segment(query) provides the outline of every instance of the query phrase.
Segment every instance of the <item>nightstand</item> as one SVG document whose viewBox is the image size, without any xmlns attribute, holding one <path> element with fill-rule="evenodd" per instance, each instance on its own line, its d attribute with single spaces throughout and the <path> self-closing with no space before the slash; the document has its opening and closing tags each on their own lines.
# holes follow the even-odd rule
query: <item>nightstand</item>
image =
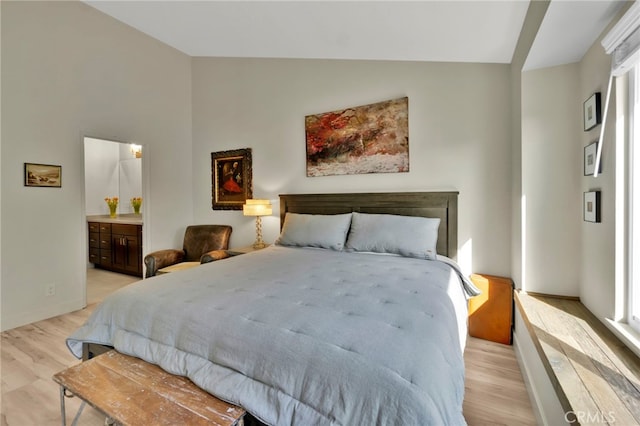
<svg viewBox="0 0 640 426">
<path fill-rule="evenodd" d="M 469 301 L 469 334 L 474 337 L 505 344 L 512 344 L 513 310 L 513 281 L 507 277 L 501 277 L 483 274 L 472 274 L 470 277 L 472 281 L 483 293 L 478 296 L 472 297 Z"/>
<path fill-rule="evenodd" d="M 227 251 L 231 256 L 235 256 L 245 254 L 263 249 L 261 248 L 254 248 L 252 245 L 244 247 L 229 249 Z M 267 244 L 267 246 L 265 248 L 269 246 Z"/>
</svg>

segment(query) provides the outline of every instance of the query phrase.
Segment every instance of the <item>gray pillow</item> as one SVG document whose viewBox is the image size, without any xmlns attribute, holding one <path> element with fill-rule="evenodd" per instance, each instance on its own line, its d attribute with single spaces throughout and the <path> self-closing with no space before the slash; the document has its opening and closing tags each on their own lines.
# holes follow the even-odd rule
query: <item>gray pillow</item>
<svg viewBox="0 0 640 426">
<path fill-rule="evenodd" d="M 319 215 L 290 213 L 286 213 L 284 222 L 281 233 L 275 244 L 285 246 L 312 247 L 326 248 L 340 251 L 343 250 L 346 238 L 351 222 L 351 213 L 346 214 L 328 215 Z"/>
<path fill-rule="evenodd" d="M 408 216 L 377 214 L 354 213 L 352 215 L 351 227 L 346 244 L 346 249 L 350 251 L 372 252 L 397 254 L 407 257 L 435 260 L 437 255 L 436 248 L 440 219 Z"/>
</svg>

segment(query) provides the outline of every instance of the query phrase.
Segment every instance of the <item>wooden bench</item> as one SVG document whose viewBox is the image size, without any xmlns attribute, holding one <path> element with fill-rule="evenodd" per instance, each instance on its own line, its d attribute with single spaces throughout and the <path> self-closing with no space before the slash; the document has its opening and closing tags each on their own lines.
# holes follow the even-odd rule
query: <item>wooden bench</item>
<svg viewBox="0 0 640 426">
<path fill-rule="evenodd" d="M 76 396 L 101 412 L 115 423 L 125 425 L 215 425 L 242 426 L 245 412 L 242 408 L 225 402 L 200 389 L 187 378 L 170 374 L 159 367 L 137 358 L 125 355 L 112 350 L 101 355 L 66 369 L 54 375 L 53 380 L 60 385 L 62 424 L 66 426 L 65 397 Z M 84 407 L 83 403 L 74 421 L 74 425 Z"/>
<path fill-rule="evenodd" d="M 640 424 L 640 359 L 594 316 L 579 300 L 524 293 L 517 291 L 515 297 L 517 307 L 554 389 L 564 414 L 564 421 L 573 424 L 600 424 L 633 425 Z"/>
</svg>

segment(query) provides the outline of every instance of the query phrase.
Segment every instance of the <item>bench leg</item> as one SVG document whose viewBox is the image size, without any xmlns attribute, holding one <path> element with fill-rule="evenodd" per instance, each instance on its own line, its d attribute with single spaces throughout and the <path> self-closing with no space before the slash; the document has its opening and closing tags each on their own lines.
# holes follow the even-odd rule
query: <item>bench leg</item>
<svg viewBox="0 0 640 426">
<path fill-rule="evenodd" d="M 66 390 L 62 385 L 60 388 L 60 396 L 61 418 L 61 422 L 62 426 L 66 426 L 66 415 L 65 398 L 68 397 L 70 398 L 73 397 L 73 394 L 66 395 Z M 84 409 L 86 405 L 86 401 L 82 401 L 81 405 L 76 414 L 72 423 L 72 426 L 77 426 L 78 420 Z"/>
<path fill-rule="evenodd" d="M 60 397 L 61 417 L 61 422 L 62 426 L 66 426 L 66 420 L 65 399 L 65 391 L 64 387 L 60 386 Z"/>
<path fill-rule="evenodd" d="M 72 423 L 72 426 L 77 426 L 77 423 L 82 412 L 86 405 L 86 401 L 82 401 L 81 405 Z"/>
</svg>

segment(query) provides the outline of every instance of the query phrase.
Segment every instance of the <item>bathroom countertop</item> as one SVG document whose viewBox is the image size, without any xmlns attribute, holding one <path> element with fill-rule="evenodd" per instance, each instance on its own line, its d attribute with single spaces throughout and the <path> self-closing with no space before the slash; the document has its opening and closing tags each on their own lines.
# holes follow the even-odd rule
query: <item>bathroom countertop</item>
<svg viewBox="0 0 640 426">
<path fill-rule="evenodd" d="M 111 217 L 108 215 L 93 215 L 87 216 L 87 222 L 97 222 L 112 223 L 127 224 L 142 225 L 143 223 L 142 215 L 130 213 L 131 214 L 119 214 L 115 217 Z"/>
</svg>

